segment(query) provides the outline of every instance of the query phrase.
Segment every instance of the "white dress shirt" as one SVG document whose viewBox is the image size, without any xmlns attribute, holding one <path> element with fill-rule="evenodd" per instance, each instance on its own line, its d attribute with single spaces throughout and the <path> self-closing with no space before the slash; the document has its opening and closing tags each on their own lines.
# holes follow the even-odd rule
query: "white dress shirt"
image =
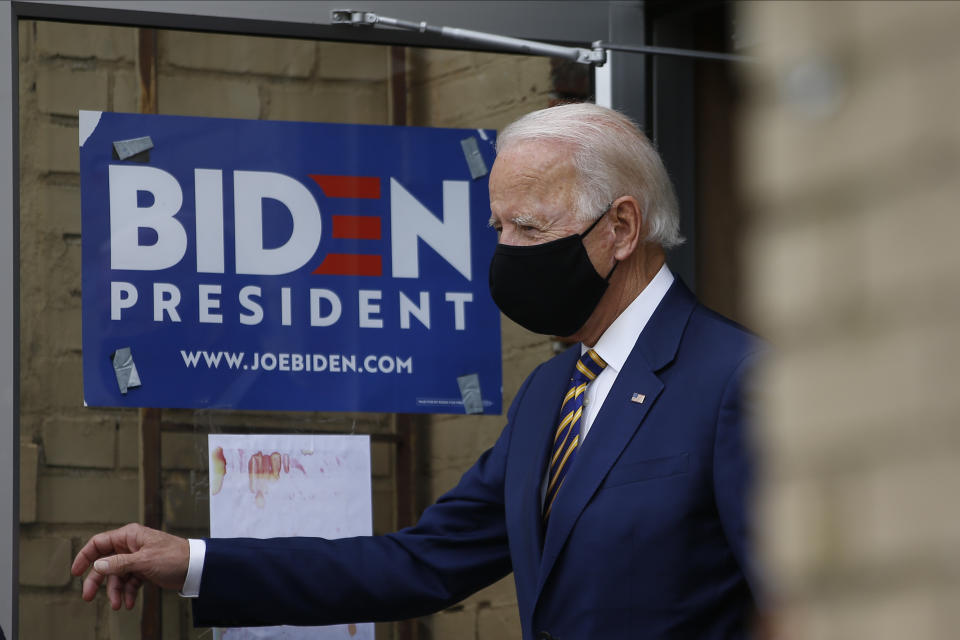
<svg viewBox="0 0 960 640">
<path fill-rule="evenodd" d="M 584 410 L 581 417 L 580 443 L 585 440 L 595 418 L 618 374 L 622 369 L 642 331 L 674 281 L 674 277 L 665 263 L 651 281 L 600 337 L 593 349 L 607 365 L 601 372 L 586 388 L 584 399 Z M 590 348 L 581 344 L 581 355 L 585 354 Z"/>
<path fill-rule="evenodd" d="M 625 363 L 642 331 L 674 281 L 674 277 L 665 263 L 652 280 L 601 336 L 593 348 L 608 365 L 588 386 L 584 398 L 584 410 L 581 417 L 581 428 L 580 441 L 582 446 L 597 414 Z M 187 575 L 180 594 L 185 597 L 198 597 L 205 553 L 205 541 L 196 539 L 189 539 L 190 553 Z M 546 493 L 547 477 L 541 486 L 541 505 Z M 590 349 L 581 344 L 581 355 Z"/>
</svg>

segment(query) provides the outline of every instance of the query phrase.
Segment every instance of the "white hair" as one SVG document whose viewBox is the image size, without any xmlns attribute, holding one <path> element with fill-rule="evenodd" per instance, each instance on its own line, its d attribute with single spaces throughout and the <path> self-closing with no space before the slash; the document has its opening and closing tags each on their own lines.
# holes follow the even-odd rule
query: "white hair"
<svg viewBox="0 0 960 640">
<path fill-rule="evenodd" d="M 600 217 L 614 200 L 623 196 L 633 196 L 640 204 L 647 230 L 647 241 L 668 248 L 680 245 L 684 240 L 679 231 L 679 214 L 676 194 L 662 161 L 654 146 L 634 122 L 618 111 L 588 103 L 577 103 L 557 106 L 529 113 L 506 127 L 498 136 L 497 151 L 501 153 L 516 145 L 530 141 L 549 141 L 570 145 L 571 159 L 578 176 L 578 216 L 584 220 L 593 220 Z"/>
</svg>

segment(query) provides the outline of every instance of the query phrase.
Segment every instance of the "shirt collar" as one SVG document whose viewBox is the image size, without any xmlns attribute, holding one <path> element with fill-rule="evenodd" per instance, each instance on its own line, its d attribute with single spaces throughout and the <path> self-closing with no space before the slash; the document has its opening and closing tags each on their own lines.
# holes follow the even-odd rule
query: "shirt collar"
<svg viewBox="0 0 960 640">
<path fill-rule="evenodd" d="M 621 370 L 646 324 L 662 300 L 675 278 L 665 262 L 655 276 L 633 301 L 616 319 L 601 336 L 593 348 L 600 357 L 617 373 Z M 581 356 L 589 348 L 581 343 Z"/>
</svg>

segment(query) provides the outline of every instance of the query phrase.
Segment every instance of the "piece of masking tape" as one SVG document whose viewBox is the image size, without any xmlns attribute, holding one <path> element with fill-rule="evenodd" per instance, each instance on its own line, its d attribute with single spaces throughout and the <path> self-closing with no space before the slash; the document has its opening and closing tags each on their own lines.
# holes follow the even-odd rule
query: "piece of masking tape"
<svg viewBox="0 0 960 640">
<path fill-rule="evenodd" d="M 142 386 L 129 346 L 115 351 L 111 356 L 119 388 L 122 394 L 126 395 L 128 389 Z"/>
<path fill-rule="evenodd" d="M 125 160 L 146 152 L 154 147 L 152 139 L 148 136 L 131 139 L 112 142 L 114 151 L 119 160 Z"/>
<path fill-rule="evenodd" d="M 486 164 L 480 152 L 476 138 L 471 136 L 461 140 L 461 145 L 472 179 L 476 179 L 487 175 L 488 171 Z"/>
<path fill-rule="evenodd" d="M 457 380 L 464 406 L 465 413 L 470 414 L 477 414 L 483 412 L 483 405 L 479 379 L 478 374 L 474 373 L 458 377 Z"/>
</svg>

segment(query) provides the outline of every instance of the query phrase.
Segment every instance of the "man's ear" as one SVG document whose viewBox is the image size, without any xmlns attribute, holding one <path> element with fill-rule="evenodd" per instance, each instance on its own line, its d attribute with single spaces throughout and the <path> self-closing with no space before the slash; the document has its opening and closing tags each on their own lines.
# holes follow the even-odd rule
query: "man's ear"
<svg viewBox="0 0 960 640">
<path fill-rule="evenodd" d="M 640 203 L 632 196 L 624 196 L 614 201 L 611 207 L 611 213 L 613 221 L 615 237 L 614 246 L 614 257 L 619 261 L 623 261 L 631 255 L 642 241 L 645 226 Z"/>
</svg>

